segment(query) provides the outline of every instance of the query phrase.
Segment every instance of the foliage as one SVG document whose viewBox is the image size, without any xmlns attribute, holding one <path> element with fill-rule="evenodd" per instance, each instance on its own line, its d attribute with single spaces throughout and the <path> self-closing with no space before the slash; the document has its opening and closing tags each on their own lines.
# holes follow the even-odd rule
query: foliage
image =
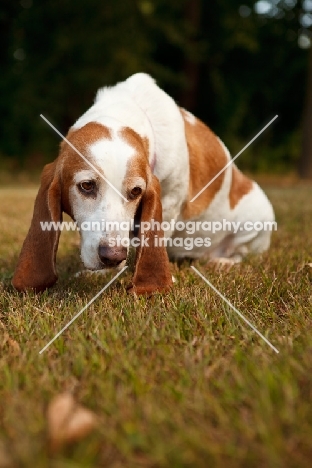
<svg viewBox="0 0 312 468">
<path fill-rule="evenodd" d="M 280 119 L 262 137 L 250 153 L 240 159 L 242 166 L 251 169 L 292 168 L 300 150 L 288 141 L 300 141 L 300 123 L 304 97 L 307 51 L 298 47 L 297 42 L 301 4 L 287 1 L 275 1 L 279 6 L 278 14 L 270 16 L 256 13 L 253 0 L 247 0 L 242 8 L 240 0 L 205 1 L 201 0 L 110 0 L 103 2 L 96 0 L 22 0 L 18 3 L 10 0 L 2 0 L 0 12 L 0 26 L 2 33 L 0 91 L 1 95 L 0 110 L 3 117 L 0 132 L 1 153 L 35 165 L 42 159 L 51 159 L 56 155 L 59 139 L 40 118 L 38 114 L 43 113 L 64 133 L 91 104 L 96 91 L 101 86 L 113 84 L 138 71 L 147 71 L 183 106 L 194 112 L 215 130 L 235 153 L 277 113 Z"/>
</svg>

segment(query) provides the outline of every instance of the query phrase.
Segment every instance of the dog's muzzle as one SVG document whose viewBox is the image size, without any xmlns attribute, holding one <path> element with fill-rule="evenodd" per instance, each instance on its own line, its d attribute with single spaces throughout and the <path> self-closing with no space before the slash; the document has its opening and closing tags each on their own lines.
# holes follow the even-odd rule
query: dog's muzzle
<svg viewBox="0 0 312 468">
<path fill-rule="evenodd" d="M 98 249 L 98 253 L 101 263 L 106 267 L 115 267 L 119 265 L 122 261 L 126 260 L 127 256 L 127 248 L 122 246 L 120 247 L 112 247 L 104 246 L 100 245 Z"/>
</svg>

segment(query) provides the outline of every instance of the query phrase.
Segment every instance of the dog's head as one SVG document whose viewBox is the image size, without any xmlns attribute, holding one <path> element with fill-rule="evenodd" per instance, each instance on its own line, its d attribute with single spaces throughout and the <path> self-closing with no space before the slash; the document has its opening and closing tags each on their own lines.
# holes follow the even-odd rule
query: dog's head
<svg viewBox="0 0 312 468">
<path fill-rule="evenodd" d="M 136 215 L 140 214 L 140 226 L 154 220 L 162 223 L 162 211 L 159 182 L 150 169 L 148 158 L 148 141 L 126 126 L 116 130 L 97 123 L 91 122 L 78 129 L 72 129 L 67 136 L 67 141 L 62 142 L 59 156 L 53 163 L 46 165 L 42 173 L 41 184 L 35 203 L 33 218 L 28 234 L 24 242 L 12 283 L 15 288 L 22 291 L 29 288 L 41 291 L 53 285 L 57 279 L 55 261 L 60 229 L 42 230 L 42 222 L 62 222 L 62 212 L 69 214 L 76 222 L 81 234 L 81 258 L 87 269 L 97 270 L 125 265 L 129 246 L 129 233 Z M 168 288 L 171 284 L 168 256 L 164 248 L 155 245 L 155 236 L 162 237 L 162 232 L 148 229 L 137 248 L 135 269 L 131 291 L 141 294 Z M 140 242 L 143 234 L 139 232 Z"/>
</svg>

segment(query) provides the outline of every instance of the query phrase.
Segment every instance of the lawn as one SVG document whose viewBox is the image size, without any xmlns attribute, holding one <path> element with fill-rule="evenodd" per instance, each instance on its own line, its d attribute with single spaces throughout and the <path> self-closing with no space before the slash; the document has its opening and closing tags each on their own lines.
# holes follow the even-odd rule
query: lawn
<svg viewBox="0 0 312 468">
<path fill-rule="evenodd" d="M 55 287 L 40 295 L 15 293 L 10 283 L 22 242 L 29 226 L 36 189 L 30 188 L 1 188 L 0 193 L 0 467 L 189 467 L 311 467 L 312 457 L 312 268 L 307 265 L 312 262 L 312 189 L 309 185 L 280 186 L 271 184 L 266 190 L 275 208 L 278 225 L 270 251 L 261 257 L 251 258 L 229 270 L 220 270 L 200 262 L 193 263 L 203 275 L 265 335 L 278 350 L 278 355 L 236 315 L 226 304 L 188 265 L 171 266 L 177 281 L 169 294 L 155 294 L 151 299 L 128 297 L 125 289 L 132 275 L 128 269 L 43 353 L 38 353 L 53 337 L 112 277 L 73 277 L 80 268 L 78 239 L 75 233 L 62 233 L 58 255 L 59 281 Z M 48 449 L 47 408 L 52 398 L 65 390 L 74 393 L 75 400 L 98 415 L 99 426 L 85 438 L 54 453 Z"/>
</svg>

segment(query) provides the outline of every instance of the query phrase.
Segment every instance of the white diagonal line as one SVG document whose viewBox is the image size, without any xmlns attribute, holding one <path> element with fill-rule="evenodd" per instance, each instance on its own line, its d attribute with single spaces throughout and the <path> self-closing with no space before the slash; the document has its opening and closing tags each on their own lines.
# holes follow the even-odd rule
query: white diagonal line
<svg viewBox="0 0 312 468">
<path fill-rule="evenodd" d="M 126 268 L 128 268 L 126 265 L 111 281 L 94 296 L 92 300 L 88 302 L 88 304 L 81 309 L 67 324 L 60 332 L 58 332 L 50 342 L 42 348 L 39 354 L 41 354 L 59 337 L 76 319 L 94 302 L 117 278 L 119 276 L 124 272 Z"/>
<path fill-rule="evenodd" d="M 77 154 L 98 174 L 108 183 L 113 190 L 117 193 L 127 202 L 129 202 L 128 201 L 110 181 L 92 164 L 82 153 L 78 151 L 72 143 L 64 136 L 62 134 L 46 117 L 41 114 L 39 115 L 63 140 L 65 140 L 68 145 L 73 149 L 74 149 Z"/>
<path fill-rule="evenodd" d="M 225 171 L 242 153 L 258 136 L 266 130 L 266 129 L 273 121 L 277 119 L 278 115 L 276 115 L 256 136 L 251 140 L 250 141 L 241 151 L 224 166 L 222 170 L 220 170 L 218 174 L 211 179 L 190 201 L 191 202 L 195 201 L 197 197 L 211 185 L 217 177 Z"/>
<path fill-rule="evenodd" d="M 259 332 L 255 326 L 242 315 L 240 311 L 233 306 L 213 285 L 193 266 L 190 267 L 210 286 L 227 304 L 248 324 L 265 342 L 277 353 L 279 353 L 279 352 L 270 342 L 266 337 Z"/>
</svg>

